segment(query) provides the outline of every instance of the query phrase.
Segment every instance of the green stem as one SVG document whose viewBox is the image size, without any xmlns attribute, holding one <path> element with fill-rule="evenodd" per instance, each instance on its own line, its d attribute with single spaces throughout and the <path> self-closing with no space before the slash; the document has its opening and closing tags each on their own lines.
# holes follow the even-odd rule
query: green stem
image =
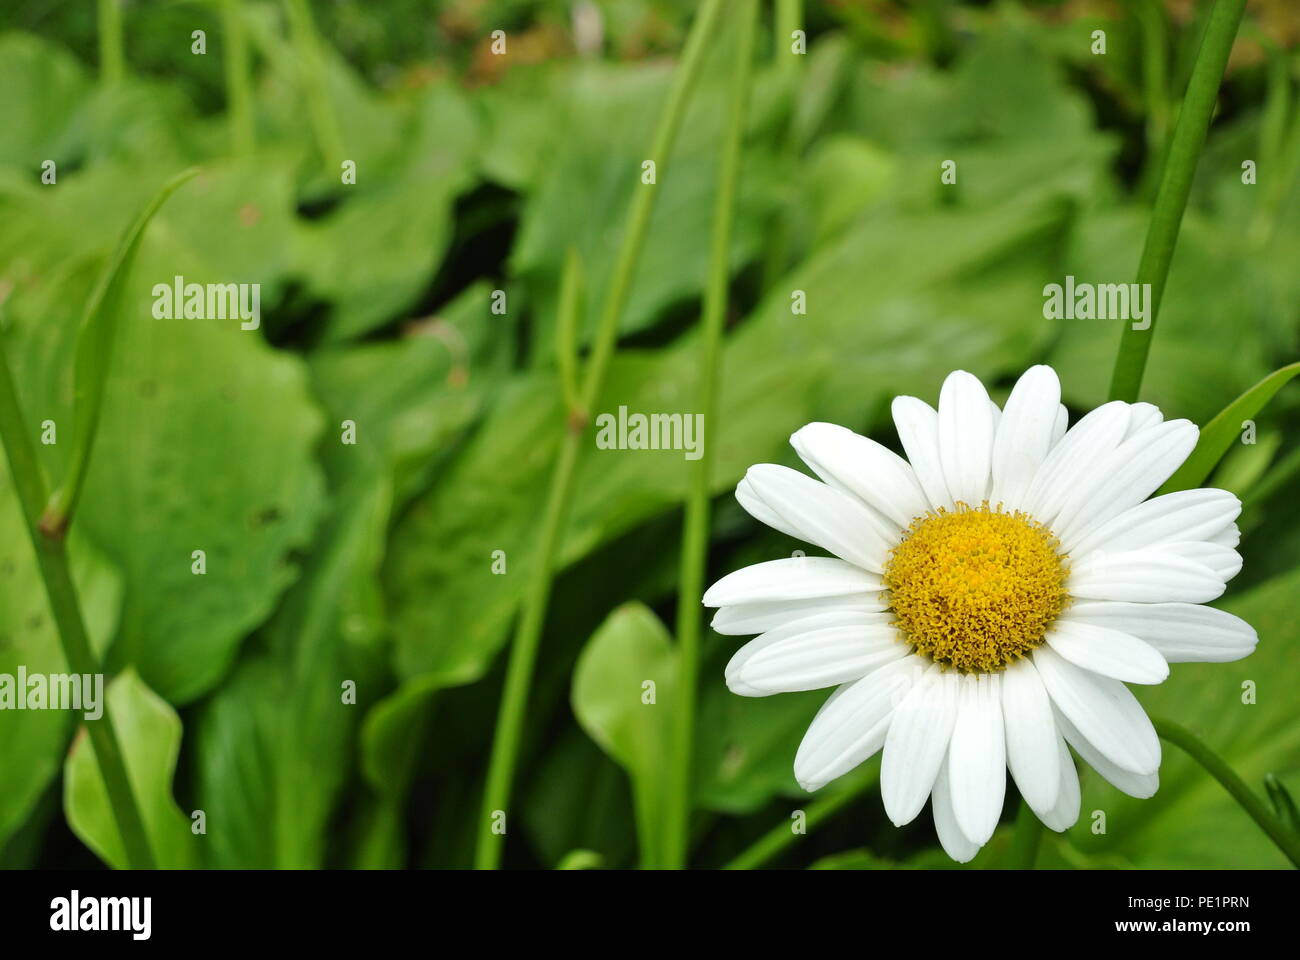
<svg viewBox="0 0 1300 960">
<path fill-rule="evenodd" d="M 239 0 L 221 0 L 221 11 L 225 44 L 224 71 L 227 94 L 231 140 L 237 155 L 245 156 L 253 152 L 255 140 L 249 67 L 249 55 L 245 27 Z"/>
<path fill-rule="evenodd" d="M 571 247 L 567 250 L 561 278 L 558 307 L 558 327 L 556 341 L 556 359 L 564 401 L 570 417 L 584 419 L 588 415 L 581 405 L 578 382 L 577 335 L 578 320 L 583 314 L 583 274 L 580 256 L 575 248 Z"/>
<path fill-rule="evenodd" d="M 1196 164 L 1203 147 L 1227 60 L 1242 16 L 1245 0 L 1217 0 L 1202 42 L 1169 148 L 1161 181 L 1138 270 L 1137 283 L 1149 285 L 1147 329 L 1134 329 L 1132 323 L 1125 325 L 1110 387 L 1110 399 L 1134 402 L 1138 397 L 1167 277 L 1191 186 Z"/>
<path fill-rule="evenodd" d="M 1042 824 L 1036 813 L 1022 800 L 1015 827 L 1008 858 L 1009 868 L 1026 870 L 1033 869 L 1036 862 L 1042 830 Z"/>
<path fill-rule="evenodd" d="M 569 502 L 574 470 L 585 429 L 582 419 L 572 418 L 555 465 L 542 524 L 538 558 L 512 645 L 494 738 L 476 847 L 475 865 L 479 869 L 496 869 L 500 863 L 505 835 L 491 832 L 496 812 L 507 810 L 534 666 L 551 585 L 551 572 Z M 636 192 L 587 369 L 582 396 L 582 410 L 591 412 L 603 387 L 605 374 L 614 351 L 619 325 L 655 201 L 657 187 L 644 185 Z M 705 0 L 695 20 L 658 123 L 650 158 L 655 162 L 658 181 L 684 115 L 686 103 L 697 78 L 722 5 L 721 0 Z"/>
<path fill-rule="evenodd" d="M 106 85 L 113 85 L 121 82 L 125 74 L 125 61 L 121 5 L 121 0 L 98 0 L 98 32 L 100 71 L 101 81 Z"/>
<path fill-rule="evenodd" d="M 793 844 L 801 834 L 795 834 L 790 823 L 781 823 L 761 837 L 725 866 L 726 870 L 745 870 L 756 869 L 773 860 Z M 861 775 L 859 782 L 846 785 L 836 792 L 810 805 L 805 814 L 805 833 L 830 819 L 863 794 L 874 788 L 878 781 L 878 775 L 874 769 L 870 773 Z"/>
<path fill-rule="evenodd" d="M 59 635 L 68 669 L 74 674 L 97 675 L 103 671 L 89 643 L 63 540 L 44 536 L 38 525 L 46 502 L 46 486 L 36 454 L 25 427 L 27 421 L 20 406 L 3 341 L 0 336 L 0 436 L 8 458 L 10 471 Z M 155 865 L 142 818 L 138 808 L 106 700 L 100 719 L 85 724 L 130 866 L 152 870 Z"/>
<path fill-rule="evenodd" d="M 1300 837 L 1285 827 L 1257 794 L 1216 754 L 1187 729 L 1177 723 L 1152 716 L 1153 725 L 1160 737 L 1177 746 L 1189 755 L 1214 777 L 1296 867 L 1300 868 Z"/>
<path fill-rule="evenodd" d="M 1168 76 L 1167 38 L 1165 15 L 1161 0 L 1141 0 L 1135 11 L 1139 23 L 1142 53 L 1142 78 L 1148 113 L 1146 128 L 1147 168 L 1142 177 L 1144 182 L 1153 181 L 1152 174 L 1162 169 L 1168 128 L 1169 112 L 1167 84 Z"/>
<path fill-rule="evenodd" d="M 739 25 L 735 43 L 729 111 L 715 197 L 709 276 L 704 295 L 697 408 L 709 433 L 697 460 L 690 464 L 684 520 L 676 625 L 678 644 L 678 704 L 674 712 L 674 741 L 669 778 L 670 803 L 664 832 L 668 868 L 682 868 L 689 858 L 689 823 L 691 806 L 693 747 L 703 592 L 710 528 L 710 476 L 717 436 L 712 432 L 717 421 L 719 357 L 728 299 L 730 249 L 752 67 L 757 6 L 755 0 L 741 0 L 737 14 Z"/>
<path fill-rule="evenodd" d="M 321 52 L 319 38 L 307 0 L 285 0 L 295 46 L 300 62 L 302 81 L 310 118 L 321 153 L 328 166 L 332 164 L 337 174 L 337 166 L 346 158 L 342 136 L 330 100 Z"/>
<path fill-rule="evenodd" d="M 799 61 L 791 49 L 793 32 L 802 28 L 803 16 L 803 0 L 776 0 L 774 30 L 774 52 L 778 68 L 782 72 L 796 77 L 799 72 Z"/>
</svg>

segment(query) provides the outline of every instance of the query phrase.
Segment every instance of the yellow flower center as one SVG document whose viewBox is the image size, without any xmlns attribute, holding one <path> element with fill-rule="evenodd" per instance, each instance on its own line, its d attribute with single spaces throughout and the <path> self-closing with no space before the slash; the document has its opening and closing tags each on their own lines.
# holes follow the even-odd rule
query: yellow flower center
<svg viewBox="0 0 1300 960">
<path fill-rule="evenodd" d="M 933 661 L 966 672 L 999 671 L 1043 643 L 1047 628 L 1069 602 L 1065 586 L 1068 570 L 1058 552 L 1059 543 L 1048 529 L 1024 514 L 991 510 L 986 502 L 976 509 L 959 502 L 955 511 L 940 510 L 915 519 L 887 561 L 883 575 L 898 626 L 918 652 Z"/>
</svg>

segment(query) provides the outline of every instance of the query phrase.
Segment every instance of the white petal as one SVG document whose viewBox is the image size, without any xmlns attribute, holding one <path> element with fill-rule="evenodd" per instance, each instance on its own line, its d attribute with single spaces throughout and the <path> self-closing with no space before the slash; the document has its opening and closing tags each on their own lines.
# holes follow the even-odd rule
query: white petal
<svg viewBox="0 0 1300 960">
<path fill-rule="evenodd" d="M 886 813 L 896 827 L 912 821 L 922 809 L 935 781 L 940 766 L 945 759 L 956 715 L 956 689 L 960 674 L 945 671 L 934 664 L 921 680 L 915 684 L 896 710 L 885 739 L 881 770 L 881 794 Z"/>
<path fill-rule="evenodd" d="M 918 481 L 933 509 L 952 508 L 954 504 L 944 478 L 939 451 L 938 415 L 929 405 L 914 397 L 900 396 L 893 400 L 891 410 L 899 438 Z"/>
<path fill-rule="evenodd" d="M 760 696 L 825 688 L 861 678 L 877 667 L 907 655 L 908 648 L 889 619 L 880 615 L 832 613 L 814 615 L 765 633 L 741 647 L 726 666 L 725 675 L 728 688 L 741 696 Z"/>
<path fill-rule="evenodd" d="M 1079 476 L 1094 463 L 1114 450 L 1122 440 L 1130 418 L 1128 405 L 1118 400 L 1095 408 L 1077 422 L 1051 450 L 1038 472 L 1025 499 L 1026 510 L 1042 523 L 1051 524 L 1071 493 L 1076 489 Z"/>
<path fill-rule="evenodd" d="M 1159 408 L 1152 404 L 1144 402 L 1136 402 L 1130 405 L 1131 420 L 1126 435 L 1126 439 L 1163 422 L 1163 415 Z"/>
<path fill-rule="evenodd" d="M 937 835 L 941 845 L 950 858 L 959 863 L 965 863 L 974 858 L 982 846 L 974 842 L 964 834 L 956 819 L 953 803 L 953 796 L 948 773 L 949 762 L 945 760 L 940 766 L 931 796 L 932 810 Z"/>
<path fill-rule="evenodd" d="M 971 374 L 959 370 L 948 375 L 941 389 L 939 408 L 939 453 L 947 488 L 954 500 L 977 508 L 987 496 L 993 444 L 993 423 L 988 395 L 980 381 Z"/>
<path fill-rule="evenodd" d="M 788 601 L 763 601 L 728 605 L 718 609 L 710 625 L 714 631 L 724 635 L 756 635 L 788 624 L 813 614 L 838 612 L 881 613 L 887 608 L 880 592 L 853 596 L 827 597 Z"/>
<path fill-rule="evenodd" d="M 880 518 L 861 502 L 849 495 L 790 468 L 772 464 L 760 464 L 750 468 L 745 477 L 753 491 L 799 538 L 816 545 L 866 570 L 879 573 L 896 538 L 888 529 L 882 528 Z"/>
<path fill-rule="evenodd" d="M 1111 554 L 1097 551 L 1083 558 L 1071 567 L 1066 589 L 1072 596 L 1085 599 L 1124 600 L 1149 603 L 1175 601 L 1199 603 L 1215 599 L 1225 591 L 1224 580 L 1202 564 L 1156 549 Z"/>
<path fill-rule="evenodd" d="M 1239 553 L 1231 548 L 1208 542 L 1179 542 L 1163 544 L 1158 549 L 1200 564 L 1208 568 L 1218 577 L 1226 582 L 1236 576 L 1242 568 L 1242 559 Z"/>
<path fill-rule="evenodd" d="M 1074 619 L 1120 630 L 1139 637 L 1161 652 L 1168 662 L 1226 662 L 1241 659 L 1254 651 L 1258 639 L 1255 629 L 1247 622 L 1227 612 L 1201 605 L 1185 603 L 1140 603 L 1085 601 L 1072 604 L 1068 614 Z"/>
<path fill-rule="evenodd" d="M 767 505 L 757 493 L 747 476 L 739 482 L 735 491 L 736 500 L 746 512 L 765 525 L 795 539 L 803 539 L 799 530 Z"/>
<path fill-rule="evenodd" d="M 1023 374 L 1012 391 L 997 429 L 992 454 L 990 501 L 994 506 L 1002 502 L 1009 512 L 1022 508 L 1024 495 L 1052 446 L 1054 429 L 1060 407 L 1060 384 L 1055 372 L 1050 366 L 1040 365 L 1031 368 Z"/>
<path fill-rule="evenodd" d="M 810 725 L 796 754 L 794 765 L 795 777 L 802 787 L 810 792 L 849 772 L 881 749 L 894 711 L 924 672 L 923 662 L 914 655 L 885 665 L 857 681 L 842 687 L 828 699 Z"/>
<path fill-rule="evenodd" d="M 1241 504 L 1237 497 L 1227 491 L 1214 489 L 1193 489 L 1166 494 L 1143 502 L 1126 510 L 1117 516 L 1083 533 L 1076 542 L 1062 543 L 1063 549 L 1078 557 L 1098 549 L 1114 552 L 1144 548 L 1171 542 L 1203 540 L 1222 530 L 1240 514 Z"/>
<path fill-rule="evenodd" d="M 715 607 L 741 603 L 808 600 L 813 598 L 842 597 L 876 593 L 885 589 L 880 578 L 838 558 L 818 557 L 792 557 L 758 563 L 733 572 L 725 576 L 706 591 L 702 601 L 704 606 Z"/>
<path fill-rule="evenodd" d="M 928 511 L 929 504 L 912 468 L 908 462 L 883 446 L 846 428 L 827 423 L 810 423 L 792 435 L 790 442 L 806 464 L 826 482 L 858 497 L 901 529 Z"/>
<path fill-rule="evenodd" d="M 1062 832 L 1072 826 L 1078 819 L 1081 801 L 1081 793 L 1077 771 L 1064 739 L 1057 733 L 1055 748 L 1058 754 L 1058 768 L 1060 772 L 1060 778 L 1056 803 L 1050 811 L 1035 811 L 1043 823 L 1055 832 Z"/>
<path fill-rule="evenodd" d="M 1159 768 L 1160 746 L 1153 726 L 1140 705 L 1123 683 L 1091 673 L 1074 666 L 1046 647 L 1040 647 L 1033 654 L 1034 663 L 1055 706 L 1105 757 L 1118 766 L 1133 773 L 1148 774 Z"/>
<path fill-rule="evenodd" d="M 1074 726 L 1069 720 L 1058 712 L 1057 721 L 1065 738 L 1085 762 L 1106 780 L 1128 795 L 1142 799 L 1152 797 L 1158 788 L 1159 779 L 1158 771 L 1142 775 L 1129 772 L 1113 764 L 1094 747 Z"/>
<path fill-rule="evenodd" d="M 1231 548 L 1235 548 L 1240 544 L 1241 536 L 1239 526 L 1235 523 L 1231 523 L 1213 535 L 1207 538 L 1208 541 L 1219 545 Z"/>
<path fill-rule="evenodd" d="M 1064 404 L 1058 406 L 1052 433 L 1051 446 L 1054 447 L 1064 436 L 1068 429 L 1068 411 Z"/>
<path fill-rule="evenodd" d="M 1068 613 L 1053 624 L 1046 633 L 1047 644 L 1057 653 L 1077 666 L 1101 675 L 1130 683 L 1153 684 L 1163 682 L 1169 675 L 1168 664 L 1160 653 L 1141 639 L 1118 630 L 1070 619 Z"/>
<path fill-rule="evenodd" d="M 1189 420 L 1173 420 L 1147 429 L 1128 439 L 1095 465 L 1088 479 L 1080 479 L 1077 491 L 1068 498 L 1060 513 L 1053 519 L 1053 527 L 1063 545 L 1075 542 L 1082 534 L 1146 499 L 1184 462 L 1196 444 L 1199 431 Z"/>
<path fill-rule="evenodd" d="M 1002 701 L 1008 766 L 1020 792 L 1031 808 L 1040 814 L 1051 810 L 1056 804 L 1061 779 L 1058 755 L 1058 739 L 1050 699 L 1031 660 L 1026 659 L 1009 665 L 1002 676 Z"/>
<path fill-rule="evenodd" d="M 1002 810 L 1006 783 L 1006 752 L 1000 693 L 1000 678 L 996 675 L 968 675 L 961 678 L 958 688 L 957 715 L 948 749 L 948 762 L 954 812 L 963 834 L 981 846 L 991 838 Z"/>
</svg>

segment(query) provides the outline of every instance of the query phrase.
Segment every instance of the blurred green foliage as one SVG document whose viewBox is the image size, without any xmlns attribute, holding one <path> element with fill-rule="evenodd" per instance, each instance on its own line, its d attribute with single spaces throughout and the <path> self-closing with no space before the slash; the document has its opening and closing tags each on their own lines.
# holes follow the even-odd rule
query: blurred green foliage
<svg viewBox="0 0 1300 960">
<path fill-rule="evenodd" d="M 126 81 L 100 83 L 94 5 L 14 0 L 0 16 L 0 317 L 34 439 L 45 420 L 71 425 L 76 327 L 99 270 L 140 205 L 182 167 L 203 166 L 151 224 L 129 278 L 98 443 L 71 545 L 91 633 L 108 658 L 127 760 L 164 866 L 466 866 L 509 630 L 535 557 L 534 533 L 564 418 L 551 341 L 561 266 L 570 246 L 583 256 L 593 305 L 608 279 L 650 130 L 693 6 L 683 1 L 314 3 L 324 53 L 321 90 L 309 91 L 280 4 L 238 3 L 252 49 L 256 151 L 239 157 L 228 129 L 218 3 L 126 3 Z M 809 53 L 792 71 L 768 30 L 751 103 L 731 263 L 733 283 L 711 483 L 718 496 L 710 569 L 718 573 L 799 547 L 748 519 L 726 495 L 750 463 L 793 460 L 785 439 L 807 420 L 835 420 L 894 444 L 886 401 L 899 392 L 934 400 L 944 373 L 966 367 L 1004 393 L 1024 366 L 1052 362 L 1075 413 L 1104 401 L 1120 325 L 1042 319 L 1042 287 L 1067 275 L 1126 283 L 1137 267 L 1157 150 L 1143 69 L 1154 55 L 1133 16 L 1106 4 L 940 4 L 808 4 Z M 671 639 L 657 622 L 672 606 L 686 468 L 680 452 L 612 451 L 584 448 L 527 728 L 507 865 L 555 866 L 579 848 L 622 867 L 654 847 L 665 743 L 610 687 L 671 675 Z M 1294 19 L 1266 3 L 1238 46 L 1174 261 L 1143 398 L 1202 424 L 1261 377 L 1300 355 L 1300 157 Z M 1220 471 L 1244 499 L 1244 570 L 1224 603 L 1260 628 L 1259 652 L 1239 665 L 1181 665 L 1142 701 L 1196 729 L 1258 788 L 1267 773 L 1300 790 L 1300 724 L 1294 705 L 1300 522 L 1299 398 L 1293 385 L 1258 415 L 1259 445 L 1231 453 Z M 599 410 L 687 410 L 694 396 L 695 342 L 726 93 L 726 38 L 719 38 L 670 159 Z M 720 682 L 733 639 L 707 635 L 702 676 L 694 863 L 720 865 L 807 799 L 790 773 L 794 751 L 823 694 L 746 701 Z M 1284 862 L 1219 788 L 1170 749 L 1155 799 L 1135 802 L 1088 776 L 1081 825 L 1044 846 L 1042 865 L 1272 867 Z M 122 850 L 85 748 L 62 713 L 0 716 L 0 863 L 51 866 L 93 862 L 67 831 L 112 865 Z M 59 670 L 62 660 L 7 475 L 0 477 L 0 669 Z M 943 866 L 928 821 L 895 832 L 870 793 L 782 861 L 828 868 Z M 264 322 L 256 333 L 227 321 L 153 319 L 150 288 L 178 274 L 195 283 L 261 283 Z M 1169 97 L 1184 86 L 1197 24 L 1178 3 L 1161 17 Z M 320 155 L 307 97 L 324 95 L 358 177 L 348 186 Z M 63 476 L 67 444 L 40 446 L 49 478 Z M 1006 842 L 1002 833 L 972 865 L 997 866 Z M 1090 55 L 1091 30 L 1107 30 L 1109 54 Z M 507 30 L 509 53 L 490 55 L 491 30 Z M 1258 682 L 1258 704 L 1241 706 L 1241 681 Z M 1088 811 L 1106 810 L 1109 832 L 1092 834 Z M 1241 183 L 1241 160 L 1257 161 L 1259 185 Z M 194 810 L 206 813 L 206 835 L 184 830 Z M 807 293 L 807 315 L 791 314 L 791 290 Z M 943 161 L 957 161 L 957 184 L 940 185 Z M 207 31 L 207 54 L 189 52 L 195 29 Z"/>
</svg>

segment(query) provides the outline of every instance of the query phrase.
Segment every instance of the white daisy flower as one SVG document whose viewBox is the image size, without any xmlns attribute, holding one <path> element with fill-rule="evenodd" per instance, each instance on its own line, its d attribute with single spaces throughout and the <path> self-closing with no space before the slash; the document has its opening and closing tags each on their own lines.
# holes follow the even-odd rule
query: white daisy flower
<svg viewBox="0 0 1300 960">
<path fill-rule="evenodd" d="M 704 596 L 719 634 L 759 635 L 736 652 L 724 674 L 730 690 L 745 697 L 837 687 L 815 717 L 794 759 L 794 774 L 804 789 L 817 790 L 883 749 L 880 784 L 884 808 L 895 826 L 912 822 L 930 797 L 939 842 L 954 860 L 968 862 L 992 836 L 1001 814 L 1008 768 L 1025 800 L 1046 825 L 1060 832 L 1077 821 L 1080 786 L 1068 746 L 1118 789 L 1142 799 L 1156 792 L 1161 751 L 1153 726 L 1125 683 L 1156 684 L 1167 678 L 1170 661 L 1233 661 L 1251 653 L 1258 639 L 1250 624 L 1207 605 L 1240 569 L 1237 497 L 1220 489 L 1194 489 L 1147 499 L 1193 451 L 1199 431 L 1189 420 L 1166 421 L 1150 403 L 1107 402 L 1068 430 L 1056 372 L 1044 365 L 1025 372 L 1000 411 L 975 376 L 958 370 L 943 383 L 938 411 L 914 397 L 897 397 L 891 408 L 907 461 L 866 437 L 830 423 L 812 423 L 795 432 L 790 442 L 820 481 L 778 464 L 752 466 L 735 491 L 741 505 L 763 523 L 835 555 L 772 560 L 735 571 L 712 586 Z"/>
</svg>

